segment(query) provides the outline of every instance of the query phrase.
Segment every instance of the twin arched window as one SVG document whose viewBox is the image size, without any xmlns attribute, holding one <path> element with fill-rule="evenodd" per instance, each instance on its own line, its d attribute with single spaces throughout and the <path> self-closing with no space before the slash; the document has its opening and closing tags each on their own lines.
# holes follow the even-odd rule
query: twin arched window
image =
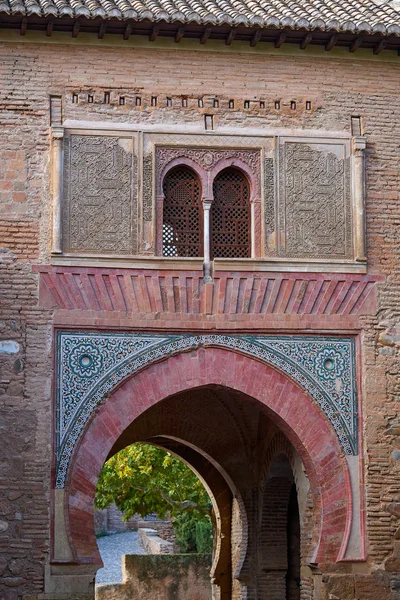
<svg viewBox="0 0 400 600">
<path fill-rule="evenodd" d="M 166 176 L 163 185 L 164 200 L 163 211 L 163 256 L 170 257 L 203 257 L 203 211 L 199 179 L 189 167 L 181 166 L 171 170 Z M 249 185 L 247 179 L 241 171 L 235 168 L 230 167 L 221 171 L 216 177 L 213 183 L 213 200 L 211 208 L 210 240 L 211 258 L 246 258 L 251 256 L 251 237 L 250 233 L 251 221 Z"/>
</svg>

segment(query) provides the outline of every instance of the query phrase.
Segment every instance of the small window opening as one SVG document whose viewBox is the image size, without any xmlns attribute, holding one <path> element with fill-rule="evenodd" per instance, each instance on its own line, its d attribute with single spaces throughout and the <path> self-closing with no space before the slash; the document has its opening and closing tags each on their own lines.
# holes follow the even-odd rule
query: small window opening
<svg viewBox="0 0 400 600">
<path fill-rule="evenodd" d="M 182 166 L 172 170 L 166 175 L 163 185 L 164 198 L 163 213 L 163 256 L 170 257 L 198 257 L 203 255 L 203 247 L 202 222 L 203 218 L 200 194 L 200 183 L 194 172 L 186 167 Z"/>
<path fill-rule="evenodd" d="M 198 106 L 199 108 L 203 108 L 204 104 L 203 100 L 204 99 L 200 98 L 198 100 Z"/>
<path fill-rule="evenodd" d="M 110 92 L 105 92 L 104 95 L 104 102 L 105 104 L 109 104 L 110 102 Z"/>
<path fill-rule="evenodd" d="M 296 110 L 296 103 L 295 101 L 291 101 L 290 106 L 291 106 L 291 110 Z"/>
<path fill-rule="evenodd" d="M 119 105 L 123 106 L 124 104 L 125 106 L 125 98 L 124 96 L 120 96 L 119 99 Z"/>
<path fill-rule="evenodd" d="M 208 130 L 213 130 L 214 128 L 214 119 L 213 115 L 205 115 L 205 129 Z"/>
<path fill-rule="evenodd" d="M 75 92 L 72 96 L 72 103 L 77 104 L 78 102 L 78 94 L 75 94 Z"/>
<path fill-rule="evenodd" d="M 280 101 L 275 101 L 275 108 L 276 110 L 280 110 Z"/>
<path fill-rule="evenodd" d="M 187 107 L 188 105 L 188 99 L 185 97 L 183 97 L 182 100 L 182 107 Z"/>
<path fill-rule="evenodd" d="M 167 97 L 167 107 L 171 107 L 172 105 L 172 99 L 171 97 Z"/>
<path fill-rule="evenodd" d="M 249 109 L 250 107 L 250 102 L 249 100 L 245 100 L 244 103 L 244 107 L 245 109 Z"/>
<path fill-rule="evenodd" d="M 151 99 L 151 106 L 157 106 L 157 98 L 156 96 L 152 96 Z"/>
<path fill-rule="evenodd" d="M 306 101 L 306 110 L 311 110 L 311 101 Z"/>
<path fill-rule="evenodd" d="M 251 254 L 251 236 L 250 231 L 251 223 L 250 200 L 250 193 L 248 181 L 242 172 L 234 168 L 226 168 L 214 179 L 213 190 L 214 198 L 211 211 L 212 224 L 211 229 L 212 258 L 248 258 Z"/>
<path fill-rule="evenodd" d="M 232 99 L 230 100 L 229 101 L 229 107 L 230 109 L 234 109 L 234 100 Z"/>
<path fill-rule="evenodd" d="M 218 108 L 219 106 L 219 101 L 216 97 L 213 101 L 213 106 L 214 108 Z"/>
<path fill-rule="evenodd" d="M 89 94 L 88 97 L 88 103 L 93 103 L 94 100 L 93 95 Z"/>
<path fill-rule="evenodd" d="M 141 97 L 136 97 L 136 101 L 135 102 L 136 106 L 141 106 Z"/>
<path fill-rule="evenodd" d="M 265 101 L 260 101 L 260 109 L 265 109 Z"/>
</svg>

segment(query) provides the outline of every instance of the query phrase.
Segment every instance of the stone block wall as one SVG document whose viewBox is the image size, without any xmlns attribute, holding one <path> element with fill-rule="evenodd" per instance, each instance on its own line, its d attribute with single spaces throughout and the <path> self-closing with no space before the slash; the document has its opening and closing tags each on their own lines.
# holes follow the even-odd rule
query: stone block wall
<svg viewBox="0 0 400 600">
<path fill-rule="evenodd" d="M 96 586 L 96 600 L 150 600 L 195 600 L 211 600 L 212 596 L 210 577 L 210 570 L 211 558 L 206 555 L 192 555 L 154 556 L 144 555 L 123 555 L 123 584 L 106 584 Z"/>
<path fill-rule="evenodd" d="M 121 511 L 113 504 L 102 510 L 95 510 L 95 530 L 96 534 L 117 532 L 119 533 L 127 531 L 134 531 L 138 529 L 138 518 L 136 515 L 127 521 L 123 521 Z"/>
<path fill-rule="evenodd" d="M 174 544 L 161 538 L 155 529 L 141 527 L 138 530 L 138 534 L 139 540 L 141 544 L 145 550 L 147 554 L 159 554 L 163 555 L 168 554 L 174 554 Z"/>
</svg>

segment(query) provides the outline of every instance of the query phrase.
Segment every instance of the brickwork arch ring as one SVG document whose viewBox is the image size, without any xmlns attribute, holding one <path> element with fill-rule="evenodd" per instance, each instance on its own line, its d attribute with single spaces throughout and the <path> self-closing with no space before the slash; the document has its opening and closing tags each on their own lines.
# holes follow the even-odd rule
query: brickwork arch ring
<svg viewBox="0 0 400 600">
<path fill-rule="evenodd" d="M 231 168 L 237 169 L 246 179 L 249 185 L 250 195 L 250 202 L 253 203 L 260 200 L 260 185 L 257 176 L 246 162 L 233 156 L 232 158 L 225 158 L 218 161 L 210 172 L 210 178 L 211 184 L 220 173 L 226 169 Z"/>
<path fill-rule="evenodd" d="M 319 534 L 312 558 L 314 563 L 338 561 L 344 557 L 351 527 L 352 503 L 350 480 L 347 464 L 334 429 L 314 400 L 296 383 L 279 370 L 250 356 L 231 350 L 215 347 L 202 347 L 173 355 L 151 365 L 123 381 L 96 411 L 82 433 L 73 453 L 66 486 L 67 529 L 73 554 L 77 563 L 98 564 L 98 551 L 94 531 L 93 511 L 95 491 L 100 470 L 116 441 L 133 421 L 149 408 L 173 395 L 196 388 L 215 385 L 239 392 L 256 401 L 289 440 L 304 464 L 313 493 L 314 505 L 319 510 L 320 522 L 315 524 Z"/>
<path fill-rule="evenodd" d="M 201 188 L 201 196 L 203 197 L 207 189 L 207 177 L 205 172 L 195 161 L 190 158 L 182 156 L 182 157 L 175 158 L 168 162 L 162 170 L 158 175 L 157 196 L 163 196 L 163 184 L 166 176 L 174 169 L 180 167 L 185 167 L 193 171 L 194 175 L 198 178 Z"/>
</svg>

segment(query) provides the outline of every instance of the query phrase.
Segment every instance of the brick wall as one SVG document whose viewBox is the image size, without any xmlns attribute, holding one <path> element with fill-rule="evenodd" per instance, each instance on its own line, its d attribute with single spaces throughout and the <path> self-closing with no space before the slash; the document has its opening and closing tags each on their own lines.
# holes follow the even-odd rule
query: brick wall
<svg viewBox="0 0 400 600">
<path fill-rule="evenodd" d="M 37 308 L 37 276 L 31 274 L 31 262 L 48 262 L 50 245 L 49 118 L 49 94 L 64 95 L 64 118 L 122 123 L 175 124 L 180 131 L 184 123 L 203 125 L 204 112 L 215 115 L 215 126 L 280 127 L 349 131 L 351 115 L 361 115 L 367 142 L 367 233 L 369 272 L 386 276 L 385 282 L 380 285 L 377 314 L 362 319 L 361 379 L 363 392 L 365 480 L 367 531 L 368 572 L 379 570 L 380 574 L 351 576 L 351 564 L 343 567 L 351 577 L 353 597 L 371 600 L 387 597 L 400 569 L 398 554 L 398 521 L 400 497 L 399 470 L 400 427 L 397 405 L 399 394 L 399 328 L 400 282 L 398 237 L 400 176 L 398 168 L 398 143 L 400 128 L 398 93 L 399 64 L 394 63 L 307 57 L 252 54 L 203 52 L 80 46 L 0 43 L 1 116 L 0 121 L 0 213 L 4 250 L 1 260 L 3 302 L 1 328 L 1 339 L 15 341 L 20 347 L 16 354 L 1 354 L 0 413 L 2 465 L 0 472 L 0 581 L 2 598 L 16 600 L 24 594 L 36 595 L 43 590 L 44 565 L 48 557 L 50 540 L 51 405 L 52 373 L 52 311 Z M 323 576 L 325 589 L 335 585 L 329 574 Z M 104 104 L 104 91 L 111 91 L 111 104 Z M 198 108 L 198 96 L 204 96 L 204 109 Z M 236 108 L 227 109 L 227 101 L 233 97 Z M 188 108 L 182 107 L 181 96 L 188 96 Z M 158 98 L 156 107 L 149 106 L 151 95 Z M 310 111 L 303 110 L 306 99 L 313 103 Z M 216 95 L 219 99 L 219 109 L 210 105 Z M 243 109 L 243 100 L 251 100 L 249 110 Z M 78 93 L 79 103 L 72 103 L 72 93 Z M 263 110 L 256 101 L 261 98 L 267 102 Z M 125 96 L 125 105 L 119 105 L 119 96 Z M 141 96 L 141 106 L 136 106 L 136 96 Z M 167 96 L 172 98 L 172 106 L 167 108 Z M 88 103 L 88 94 L 93 95 L 94 103 Z M 290 101 L 296 101 L 296 110 L 291 109 Z M 273 108 L 278 98 L 280 110 Z"/>
</svg>

